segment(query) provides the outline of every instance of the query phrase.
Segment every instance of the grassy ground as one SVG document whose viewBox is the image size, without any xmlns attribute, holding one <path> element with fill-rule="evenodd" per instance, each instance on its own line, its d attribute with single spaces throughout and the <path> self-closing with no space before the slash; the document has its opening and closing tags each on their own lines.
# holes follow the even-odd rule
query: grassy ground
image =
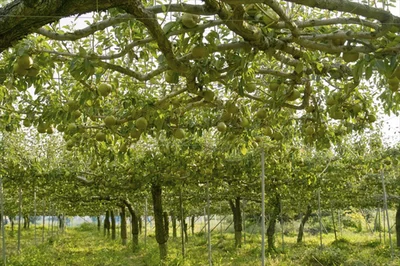
<svg viewBox="0 0 400 266">
<path fill-rule="evenodd" d="M 58 232 L 45 231 L 45 239 L 42 244 L 42 232 L 38 229 L 36 245 L 34 239 L 34 229 L 22 230 L 21 253 L 17 253 L 17 235 L 7 232 L 7 248 L 8 260 L 7 265 L 27 265 L 31 266 L 40 265 L 74 266 L 137 265 L 159 265 L 158 250 L 154 235 L 150 231 L 145 248 L 142 237 L 140 249 L 133 253 L 129 245 L 125 247 L 120 244 L 120 239 L 113 241 L 106 237 L 92 225 L 86 224 L 77 228 L 68 228 L 64 233 Z M 372 234 L 368 232 L 355 233 L 349 230 L 344 230 L 338 241 L 334 241 L 334 234 L 323 234 L 323 248 L 319 248 L 319 236 L 306 235 L 304 244 L 296 244 L 296 235 L 285 235 L 282 247 L 280 232 L 276 236 L 277 253 L 267 254 L 266 265 L 347 265 L 351 266 L 400 265 L 400 252 L 396 249 L 392 260 L 388 243 L 385 245 L 381 243 L 378 233 Z M 235 250 L 234 245 L 233 234 L 227 233 L 214 232 L 212 239 L 212 257 L 213 265 L 260 265 L 260 234 L 246 234 L 246 240 L 241 249 Z M 189 236 L 189 241 L 186 246 L 186 258 L 182 260 L 180 239 L 169 239 L 169 258 L 165 265 L 208 265 L 207 241 L 204 234 L 199 233 L 194 236 Z"/>
</svg>

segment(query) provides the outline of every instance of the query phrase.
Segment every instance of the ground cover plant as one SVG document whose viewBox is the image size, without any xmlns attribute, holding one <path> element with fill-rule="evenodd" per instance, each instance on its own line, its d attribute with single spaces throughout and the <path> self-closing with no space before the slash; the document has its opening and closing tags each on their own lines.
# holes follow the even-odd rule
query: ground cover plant
<svg viewBox="0 0 400 266">
<path fill-rule="evenodd" d="M 33 230 L 23 230 L 23 238 L 27 242 L 19 255 L 16 251 L 16 237 L 12 238 L 7 242 L 10 253 L 8 265 L 124 265 L 159 265 L 159 260 L 157 243 L 154 238 L 154 231 L 149 230 L 147 244 L 136 251 L 132 253 L 130 245 L 124 247 L 118 240 L 113 240 L 99 232 L 96 225 L 85 223 L 78 227 L 69 228 L 64 231 L 46 232 L 46 239 L 42 243 L 40 238 L 34 245 Z M 324 233 L 323 238 L 324 244 L 322 249 L 319 245 L 319 236 L 306 233 L 306 242 L 298 244 L 296 240 L 296 235 L 288 232 L 284 239 L 284 245 L 277 239 L 277 252 L 270 253 L 267 258 L 266 265 L 398 265 L 400 258 L 400 254 L 397 250 L 391 259 L 389 245 L 380 240 L 378 232 L 372 233 L 368 231 L 356 232 L 348 228 L 342 231 L 336 241 L 333 233 Z M 260 235 L 248 232 L 246 240 L 241 249 L 234 249 L 234 230 L 225 230 L 228 223 L 226 223 L 222 234 L 218 232 L 213 233 L 212 240 L 213 265 L 258 265 L 260 258 Z M 170 254 L 165 262 L 166 265 L 207 265 L 207 243 L 204 232 L 197 232 L 190 236 L 186 246 L 187 252 L 185 258 L 182 258 L 180 238 L 173 239 L 170 244 Z M 143 236 L 139 239 L 143 240 Z"/>
</svg>

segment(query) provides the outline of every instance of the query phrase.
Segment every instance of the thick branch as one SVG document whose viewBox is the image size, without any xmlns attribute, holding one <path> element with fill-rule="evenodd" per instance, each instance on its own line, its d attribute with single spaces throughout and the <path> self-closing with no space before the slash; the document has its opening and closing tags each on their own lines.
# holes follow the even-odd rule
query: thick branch
<svg viewBox="0 0 400 266">
<path fill-rule="evenodd" d="M 291 31 L 294 36 L 298 36 L 299 35 L 299 31 L 296 24 L 292 22 L 280 5 L 277 1 L 273 0 L 265 0 L 265 3 L 274 10 L 275 13 L 277 13 Z"/>
<path fill-rule="evenodd" d="M 164 55 L 169 66 L 174 70 L 181 73 L 188 73 L 190 69 L 189 67 L 176 59 L 173 52 L 172 46 L 166 35 L 157 21 L 157 19 L 154 13 L 148 10 L 146 10 L 141 1 L 137 0 L 130 0 L 129 5 L 125 8 L 127 12 L 132 14 L 140 21 L 144 24 L 149 31 L 152 36 L 156 41 L 160 50 Z"/>
<path fill-rule="evenodd" d="M 379 24 L 373 22 L 358 18 L 349 18 L 339 17 L 341 18 L 319 19 L 315 19 L 304 21 L 295 21 L 296 24 L 298 28 L 304 28 L 320 26 L 338 25 L 342 25 L 351 24 L 359 25 L 375 29 L 376 31 L 379 27 Z M 285 22 L 278 22 L 277 24 L 273 25 L 271 25 L 272 28 L 276 28 L 281 29 L 286 28 L 286 26 Z"/>
<path fill-rule="evenodd" d="M 256 27 L 249 24 L 243 20 L 244 12 L 245 14 L 244 8 L 240 5 L 232 5 L 233 14 L 223 5 L 218 3 L 216 0 L 206 0 L 207 9 L 212 10 L 217 13 L 220 18 L 225 21 L 228 28 L 237 34 L 243 37 L 247 41 L 252 43 L 259 44 L 262 38 L 261 37 L 262 35 L 260 29 Z"/>
<path fill-rule="evenodd" d="M 51 39 L 58 40 L 69 40 L 74 41 L 88 36 L 92 34 L 97 31 L 106 29 L 108 27 L 116 25 L 122 22 L 130 20 L 135 17 L 130 14 L 121 14 L 111 18 L 95 23 L 94 23 L 87 27 L 70 33 L 60 34 L 55 32 L 49 31 L 43 28 L 41 28 L 35 31 L 37 33 L 45 36 Z"/>
<path fill-rule="evenodd" d="M 382 9 L 376 8 L 370 6 L 347 0 L 285 0 L 291 2 L 310 7 L 330 10 L 335 11 L 339 11 L 346 12 L 362 16 L 368 18 L 372 18 L 377 20 L 383 23 L 388 23 L 386 22 L 392 21 L 397 24 L 400 24 L 400 17 L 394 16 L 389 12 Z"/>
<path fill-rule="evenodd" d="M 111 1 L 107 0 L 98 0 L 95 5 L 92 1 L 60 0 L 39 1 L 35 4 L 28 6 L 21 0 L 17 0 L 0 9 L 0 52 L 1 52 L 10 47 L 17 41 L 41 27 L 45 25 L 58 20 L 62 18 L 77 14 L 82 14 L 98 10 L 106 10 L 110 8 L 122 7 L 130 2 L 129 0 L 115 0 Z"/>
</svg>

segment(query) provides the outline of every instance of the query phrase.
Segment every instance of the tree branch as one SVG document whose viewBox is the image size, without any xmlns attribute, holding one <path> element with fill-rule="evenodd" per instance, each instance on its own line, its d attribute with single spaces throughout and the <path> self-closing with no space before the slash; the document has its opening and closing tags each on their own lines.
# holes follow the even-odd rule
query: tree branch
<svg viewBox="0 0 400 266">
<path fill-rule="evenodd" d="M 115 0 L 111 1 L 107 0 L 99 0 L 94 5 L 92 1 L 58 0 L 38 1 L 38 4 L 30 6 L 25 5 L 25 1 L 20 0 L 16 0 L 0 9 L 0 52 L 1 52 L 10 47 L 17 41 L 41 27 L 45 25 L 58 20 L 62 18 L 77 14 L 82 14 L 98 10 L 105 10 L 116 7 L 122 7 L 130 2 L 129 0 Z"/>
<path fill-rule="evenodd" d="M 51 39 L 56 40 L 67 40 L 74 41 L 88 36 L 99 30 L 103 30 L 108 27 L 116 25 L 122 22 L 130 20 L 135 17 L 130 14 L 120 14 L 115 17 L 110 18 L 100 22 L 94 23 L 87 27 L 70 33 L 61 34 L 47 30 L 43 28 L 38 29 L 33 32 L 46 36 Z"/>
<path fill-rule="evenodd" d="M 156 18 L 155 13 L 145 9 L 141 1 L 137 0 L 130 0 L 128 5 L 125 9 L 127 12 L 133 15 L 146 26 L 152 36 L 157 43 L 160 50 L 164 55 L 167 62 L 170 68 L 175 71 L 182 73 L 189 73 L 190 67 L 177 60 L 174 55 L 171 44 L 166 35 L 158 23 Z"/>
<path fill-rule="evenodd" d="M 363 4 L 358 3 L 353 1 L 345 0 L 285 0 L 291 2 L 298 4 L 315 8 L 325 9 L 333 11 L 337 11 L 346 12 L 353 14 L 359 15 L 368 18 L 372 18 L 384 23 L 391 21 L 396 24 L 400 24 L 400 17 L 394 16 L 389 12 L 382 9 L 376 8 Z"/>
</svg>

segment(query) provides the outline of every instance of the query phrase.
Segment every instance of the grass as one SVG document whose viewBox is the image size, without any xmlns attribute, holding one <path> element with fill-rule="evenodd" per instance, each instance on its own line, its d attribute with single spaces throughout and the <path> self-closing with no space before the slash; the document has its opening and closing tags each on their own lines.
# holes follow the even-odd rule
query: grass
<svg viewBox="0 0 400 266">
<path fill-rule="evenodd" d="M 103 236 L 102 232 L 98 232 L 95 226 L 86 224 L 76 228 L 68 228 L 64 233 L 45 230 L 45 240 L 42 244 L 41 230 L 37 231 L 37 240 L 35 245 L 33 229 L 22 230 L 22 248 L 19 255 L 17 251 L 17 235 L 11 236 L 9 230 L 6 235 L 8 260 L 7 265 L 27 265 L 34 266 L 38 265 L 77 266 L 138 265 L 159 265 L 158 249 L 153 232 L 149 232 L 145 247 L 142 235 L 141 246 L 136 252 L 132 251 L 131 246 L 121 246 L 120 239 L 114 240 Z M 400 265 L 400 252 L 396 249 L 392 260 L 389 246 L 380 242 L 378 233 L 362 232 L 357 233 L 350 230 L 344 230 L 336 242 L 333 234 L 323 234 L 323 248 L 319 248 L 319 237 L 306 234 L 304 243 L 297 244 L 295 234 L 288 234 L 284 239 L 284 245 L 282 246 L 280 232 L 276 236 L 276 242 L 277 252 L 272 254 L 266 254 L 266 265 L 314 265 L 318 266 L 339 265 L 351 266 L 374 265 Z M 230 265 L 234 266 L 247 265 L 260 265 L 260 259 L 261 249 L 260 244 L 261 238 L 259 234 L 246 234 L 246 241 L 239 250 L 234 248 L 234 234 L 214 232 L 212 236 L 212 257 L 213 265 Z M 186 246 L 186 255 L 184 260 L 181 255 L 180 238 L 174 239 L 170 238 L 168 243 L 169 255 L 166 265 L 182 265 L 186 266 L 208 265 L 207 241 L 204 233 L 198 233 L 193 236 L 189 236 L 189 241 Z"/>
</svg>

